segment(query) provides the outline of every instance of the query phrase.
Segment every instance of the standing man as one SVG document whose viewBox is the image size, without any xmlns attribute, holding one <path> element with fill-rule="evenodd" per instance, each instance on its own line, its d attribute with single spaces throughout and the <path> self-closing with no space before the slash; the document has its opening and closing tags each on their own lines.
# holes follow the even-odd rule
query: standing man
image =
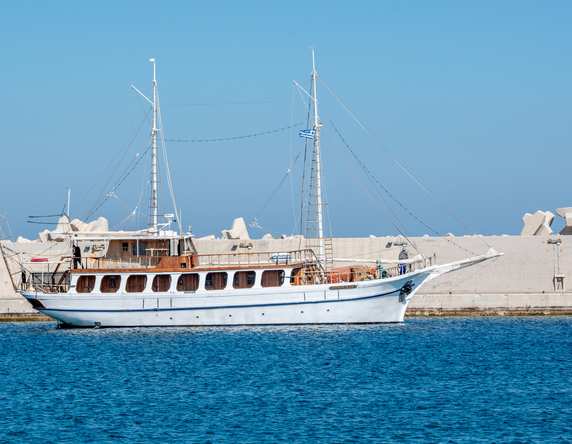
<svg viewBox="0 0 572 444">
<path fill-rule="evenodd" d="M 81 265 L 81 251 L 79 246 L 77 244 L 74 248 L 73 246 L 74 264 L 74 269 L 83 268 Z"/>
<path fill-rule="evenodd" d="M 400 261 L 403 260 L 407 260 L 408 258 L 408 254 L 405 247 L 403 247 L 400 253 L 398 258 Z M 402 264 L 400 268 L 400 274 L 405 274 L 407 265 L 406 264 Z"/>
</svg>

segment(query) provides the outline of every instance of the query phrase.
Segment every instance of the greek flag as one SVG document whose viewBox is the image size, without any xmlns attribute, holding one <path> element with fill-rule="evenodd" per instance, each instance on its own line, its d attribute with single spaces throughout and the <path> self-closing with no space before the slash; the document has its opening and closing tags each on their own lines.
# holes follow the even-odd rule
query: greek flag
<svg viewBox="0 0 572 444">
<path fill-rule="evenodd" d="M 302 137 L 312 139 L 314 138 L 314 129 L 311 129 L 307 130 L 303 130 L 299 132 L 299 136 Z"/>
</svg>

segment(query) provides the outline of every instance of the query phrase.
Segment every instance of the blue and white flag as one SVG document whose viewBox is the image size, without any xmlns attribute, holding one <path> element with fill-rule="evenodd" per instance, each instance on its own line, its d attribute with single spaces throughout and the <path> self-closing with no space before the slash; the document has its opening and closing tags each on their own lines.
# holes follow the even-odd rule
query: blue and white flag
<svg viewBox="0 0 572 444">
<path fill-rule="evenodd" d="M 312 139 L 314 138 L 314 129 L 311 129 L 307 130 L 303 130 L 299 132 L 299 136 L 302 137 Z"/>
</svg>

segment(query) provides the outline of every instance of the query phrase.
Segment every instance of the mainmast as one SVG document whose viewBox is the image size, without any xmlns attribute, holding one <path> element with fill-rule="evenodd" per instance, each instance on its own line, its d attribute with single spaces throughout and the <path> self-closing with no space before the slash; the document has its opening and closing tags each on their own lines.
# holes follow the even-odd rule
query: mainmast
<svg viewBox="0 0 572 444">
<path fill-rule="evenodd" d="M 314 148 L 313 159 L 313 165 L 312 176 L 316 175 L 315 186 L 316 200 L 317 224 L 319 245 L 318 252 L 318 259 L 320 263 L 324 262 L 323 222 L 322 195 L 322 189 L 321 185 L 322 177 L 320 144 L 319 133 L 320 126 L 318 119 L 316 80 L 315 60 L 313 46 L 312 49 L 312 57 L 313 63 L 312 80 L 314 111 L 314 135 L 313 144 Z"/>
<path fill-rule="evenodd" d="M 320 264 L 327 269 L 332 262 L 331 239 L 324 239 L 323 214 L 324 205 L 328 205 L 322 195 L 322 189 L 323 175 L 320 142 L 320 129 L 322 125 L 319 121 L 318 110 L 318 104 L 316 86 L 317 73 L 315 69 L 314 47 L 310 47 L 312 54 L 313 67 L 311 79 L 312 86 L 313 116 L 313 151 L 308 204 L 308 213 L 306 235 L 308 243 L 308 247 L 314 249 Z"/>
<path fill-rule="evenodd" d="M 153 100 L 152 104 L 153 108 L 152 139 L 152 150 L 151 154 L 152 160 L 151 170 L 150 189 L 149 218 L 150 219 L 149 226 L 150 229 L 153 234 L 158 235 L 158 212 L 157 189 L 157 114 L 157 93 L 156 70 L 155 59 L 148 60 L 153 63 L 153 69 L 154 73 L 153 82 Z"/>
</svg>

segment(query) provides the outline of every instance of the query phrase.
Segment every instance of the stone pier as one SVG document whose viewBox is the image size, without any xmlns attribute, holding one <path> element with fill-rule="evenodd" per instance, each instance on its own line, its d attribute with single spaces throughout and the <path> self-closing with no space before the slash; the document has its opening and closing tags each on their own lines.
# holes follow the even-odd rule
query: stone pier
<svg viewBox="0 0 572 444">
<path fill-rule="evenodd" d="M 483 315 L 572 314 L 572 247 L 572 236 L 550 235 L 516 236 L 474 236 L 437 238 L 427 237 L 413 238 L 407 248 L 411 256 L 417 254 L 416 247 L 427 256 L 435 255 L 439 264 L 460 260 L 486 253 L 490 246 L 499 252 L 503 252 L 504 256 L 447 274 L 428 283 L 412 298 L 407 315 Z M 404 238 L 371 236 L 367 238 L 343 238 L 333 239 L 333 253 L 335 258 L 354 259 L 358 261 L 384 259 L 397 259 L 400 247 L 395 245 L 403 242 Z M 199 254 L 250 253 L 273 251 L 285 252 L 299 249 L 304 243 L 299 237 L 281 239 L 267 238 L 258 240 L 222 239 L 195 240 Z M 3 262 L 0 262 L 0 317 L 9 314 L 30 314 L 34 312 L 26 301 L 14 292 Z M 349 262 L 338 262 L 336 266 L 348 266 Z M 363 262 L 373 268 L 376 264 Z"/>
</svg>

